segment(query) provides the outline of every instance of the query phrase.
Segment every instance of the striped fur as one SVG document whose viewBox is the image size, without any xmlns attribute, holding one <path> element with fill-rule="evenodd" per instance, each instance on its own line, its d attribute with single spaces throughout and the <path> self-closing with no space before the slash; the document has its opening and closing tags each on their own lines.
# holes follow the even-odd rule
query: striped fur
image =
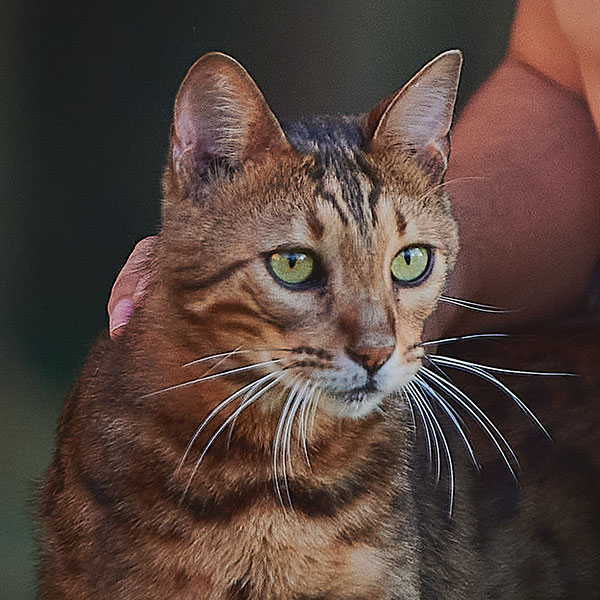
<svg viewBox="0 0 600 600">
<path fill-rule="evenodd" d="M 425 141 L 422 149 L 404 139 L 392 144 L 405 95 L 414 110 L 415 96 L 403 90 L 366 117 L 319 118 L 279 126 L 252 81 L 236 62 L 211 54 L 192 69 L 177 97 L 170 158 L 164 176 L 163 226 L 154 249 L 152 279 L 124 334 L 115 342 L 102 335 L 66 401 L 60 420 L 57 448 L 41 494 L 42 560 L 38 598 L 259 600 L 352 600 L 593 597 L 562 594 L 562 580 L 553 587 L 521 579 L 515 594 L 504 593 L 507 580 L 519 577 L 518 560 L 505 561 L 503 552 L 523 547 L 523 560 L 540 561 L 532 555 L 540 544 L 527 538 L 531 510 L 500 477 L 485 488 L 456 448 L 457 485 L 452 516 L 448 513 L 446 470 L 436 492 L 428 475 L 423 439 L 416 435 L 403 388 L 422 367 L 424 353 L 421 336 L 424 321 L 435 308 L 459 249 L 448 196 L 439 181 L 451 108 L 439 108 L 432 131 L 402 132 Z M 275 280 L 265 264 L 269 254 L 284 248 L 312 250 L 321 262 L 321 277 L 308 288 L 290 289 Z M 390 263 L 400 249 L 417 244 L 432 248 L 433 267 L 421 285 L 400 287 L 391 282 Z M 415 84 L 443 74 L 453 101 L 459 59 L 451 52 L 416 76 Z M 521 531 L 523 544 L 508 542 L 507 522 Z M 484 441 L 478 444 L 491 467 L 499 461 Z M 386 356 L 375 370 L 364 358 L 365 352 Z M 592 578 L 568 584 L 588 591 Z M 566 554 L 549 532 L 557 556 Z M 447 432 L 453 449 L 461 441 Z M 385 118 L 394 122 L 391 133 L 385 130 Z"/>
</svg>

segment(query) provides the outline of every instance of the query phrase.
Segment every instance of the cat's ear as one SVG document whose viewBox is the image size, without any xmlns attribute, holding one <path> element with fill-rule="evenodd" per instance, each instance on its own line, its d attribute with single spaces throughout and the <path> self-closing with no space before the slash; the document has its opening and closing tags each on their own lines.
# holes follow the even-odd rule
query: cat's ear
<svg viewBox="0 0 600 600">
<path fill-rule="evenodd" d="M 172 168 L 177 175 L 183 177 L 201 178 L 217 165 L 235 168 L 248 160 L 258 162 L 269 153 L 287 151 L 290 147 L 280 125 L 270 109 L 258 87 L 243 67 L 231 57 L 217 52 L 204 55 L 189 70 L 180 87 L 175 100 L 174 119 L 171 134 L 171 152 Z"/>
<path fill-rule="evenodd" d="M 462 53 L 458 50 L 449 50 L 439 55 L 425 66 L 401 89 L 378 104 L 366 118 L 363 124 L 363 132 L 370 151 L 390 151 L 399 150 L 411 153 L 424 171 L 435 181 L 441 180 L 447 167 L 449 151 L 449 141 L 448 136 L 452 120 L 462 62 Z"/>
</svg>

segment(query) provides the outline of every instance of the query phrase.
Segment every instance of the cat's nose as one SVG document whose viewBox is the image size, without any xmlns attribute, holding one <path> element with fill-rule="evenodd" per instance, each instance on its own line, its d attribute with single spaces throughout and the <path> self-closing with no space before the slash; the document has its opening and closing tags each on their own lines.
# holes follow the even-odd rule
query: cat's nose
<svg viewBox="0 0 600 600">
<path fill-rule="evenodd" d="M 383 347 L 362 347 L 348 348 L 347 351 L 348 355 L 355 361 L 365 368 L 370 375 L 375 374 L 391 356 L 394 350 L 395 346 L 387 346 Z"/>
</svg>

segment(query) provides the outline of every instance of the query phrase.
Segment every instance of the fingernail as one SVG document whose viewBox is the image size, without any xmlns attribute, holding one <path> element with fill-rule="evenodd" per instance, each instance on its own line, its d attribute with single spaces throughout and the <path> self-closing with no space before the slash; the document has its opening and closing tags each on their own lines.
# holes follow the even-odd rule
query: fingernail
<svg viewBox="0 0 600 600">
<path fill-rule="evenodd" d="M 130 299 L 121 299 L 116 305 L 109 318 L 109 331 L 112 336 L 116 330 L 128 323 L 133 309 L 133 305 Z"/>
</svg>

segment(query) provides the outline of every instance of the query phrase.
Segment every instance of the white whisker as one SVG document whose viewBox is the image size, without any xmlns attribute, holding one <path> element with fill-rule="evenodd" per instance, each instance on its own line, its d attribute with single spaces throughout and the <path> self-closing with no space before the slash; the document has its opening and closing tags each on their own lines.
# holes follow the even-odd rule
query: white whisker
<svg viewBox="0 0 600 600">
<path fill-rule="evenodd" d="M 275 434 L 273 449 L 273 472 L 275 491 L 279 502 L 282 507 L 286 506 L 284 502 L 279 483 L 279 460 L 281 452 L 281 466 L 282 478 L 284 485 L 288 502 L 288 506 L 292 507 L 291 499 L 287 477 L 284 449 L 282 446 L 282 438 L 288 414 L 292 405 L 300 383 L 297 380 L 292 387 L 285 401 L 280 414 Z"/>
<path fill-rule="evenodd" d="M 307 443 L 307 431 L 309 410 L 316 394 L 317 384 L 313 383 L 311 388 L 307 392 L 305 400 L 302 404 L 298 422 L 298 435 L 302 448 L 306 463 L 309 468 L 312 468 L 309 457 Z"/>
<path fill-rule="evenodd" d="M 437 393 L 434 389 L 427 385 L 423 385 L 422 380 L 417 380 L 417 384 L 422 386 L 424 393 L 444 411 L 451 421 L 470 457 L 475 468 L 480 471 L 481 467 L 475 456 L 474 450 L 465 432 L 466 425 L 460 416 L 456 411 L 446 400 L 441 394 Z"/>
<path fill-rule="evenodd" d="M 442 295 L 439 299 L 440 301 L 455 305 L 463 308 L 481 312 L 502 314 L 518 312 L 518 309 L 506 309 L 492 305 L 474 302 L 462 299 Z"/>
<path fill-rule="evenodd" d="M 432 422 L 429 413 L 425 410 L 424 406 L 428 402 L 414 382 L 410 382 L 411 389 L 416 406 L 423 421 L 429 442 L 429 447 L 434 450 L 430 457 L 436 459 L 429 461 L 435 469 L 435 481 L 437 487 L 441 477 L 441 453 L 437 431 Z"/>
<path fill-rule="evenodd" d="M 193 360 L 182 365 L 182 368 L 184 368 L 205 362 L 217 358 L 223 358 L 227 359 L 231 356 L 252 353 L 256 353 L 264 351 L 269 352 L 291 352 L 292 350 L 285 348 L 270 348 L 242 349 L 239 347 L 235 349 L 227 352 L 223 352 L 206 356 L 198 359 Z"/>
<path fill-rule="evenodd" d="M 492 366 L 440 355 L 428 355 L 428 359 L 433 359 L 441 364 L 442 360 L 454 363 L 456 365 L 469 366 L 489 372 L 512 375 L 523 376 L 538 376 L 561 377 L 578 377 L 578 375 L 574 373 L 564 372 L 540 371 L 524 370 L 517 370 Z M 445 365 L 450 367 L 450 364 Z"/>
<path fill-rule="evenodd" d="M 551 439 L 550 434 L 538 418 L 521 399 L 507 386 L 490 373 L 488 371 L 518 375 L 553 376 L 562 375 L 564 374 L 527 371 L 517 371 L 486 366 L 449 357 L 441 356 L 432 356 L 428 359 L 439 364 L 475 375 L 487 381 L 499 389 L 506 395 L 513 400 L 523 413 L 527 415 L 548 438 Z"/>
<path fill-rule="evenodd" d="M 432 460 L 433 462 L 431 435 L 428 426 L 428 424 L 424 416 L 416 398 L 414 398 L 414 393 L 412 390 L 412 382 L 409 382 L 402 391 L 404 392 L 410 407 L 413 417 L 413 421 L 415 424 L 415 433 L 417 429 L 415 418 L 415 409 L 423 426 L 423 427 L 427 450 L 428 458 L 428 466 L 431 471 L 433 468 Z"/>
<path fill-rule="evenodd" d="M 313 401 L 311 401 L 311 405 L 309 413 L 308 428 L 308 432 L 310 437 L 312 437 L 314 433 L 316 414 L 318 409 L 319 403 L 321 399 L 322 393 L 321 389 L 318 389 L 315 397 Z"/>
<path fill-rule="evenodd" d="M 304 395 L 310 383 L 307 379 L 302 387 L 298 389 L 293 403 L 287 417 L 283 435 L 283 447 L 286 459 L 286 467 L 289 475 L 293 475 L 293 469 L 291 457 L 291 442 L 293 423 L 297 413 L 304 400 Z"/>
<path fill-rule="evenodd" d="M 446 437 L 442 428 L 434 412 L 425 398 L 422 403 L 422 407 L 425 413 L 428 414 L 438 435 L 445 455 L 448 468 L 449 494 L 449 514 L 452 515 L 454 502 L 455 480 L 454 467 L 450 449 Z"/>
<path fill-rule="evenodd" d="M 195 365 L 211 360 L 219 358 L 223 358 L 226 359 L 232 356 L 242 354 L 257 352 L 256 350 L 241 350 L 239 346 L 238 348 L 227 352 L 223 352 L 206 356 L 201 358 L 190 361 L 182 365 L 182 368 L 186 368 Z"/>
<path fill-rule="evenodd" d="M 275 379 L 243 401 L 240 405 L 218 428 L 209 440 L 205 446 L 195 464 L 182 496 L 182 502 L 200 465 L 209 450 L 220 435 L 241 413 L 274 386 L 279 383 L 287 373 L 278 373 Z"/>
<path fill-rule="evenodd" d="M 485 181 L 489 180 L 489 177 L 479 176 L 467 176 L 455 178 L 451 180 L 444 181 L 429 189 L 416 200 L 418 202 L 422 201 L 425 198 L 432 194 L 436 191 L 449 185 L 456 183 L 468 181 Z"/>
<path fill-rule="evenodd" d="M 400 390 L 400 394 L 408 406 L 411 414 L 412 431 L 413 435 L 413 439 L 416 440 L 417 434 L 417 425 L 416 420 L 415 409 L 413 405 L 412 398 L 410 392 L 407 388 L 408 384 Z"/>
<path fill-rule="evenodd" d="M 436 373 L 425 367 L 421 367 L 420 373 L 444 392 L 468 413 L 482 429 L 496 448 L 514 479 L 517 480 L 517 476 L 509 458 L 509 455 L 517 468 L 519 467 L 519 462 L 512 448 L 503 435 L 489 418 L 470 397 L 448 379 L 445 379 Z M 417 378 L 421 381 L 421 385 L 427 386 L 430 385 L 417 374 Z"/>
<path fill-rule="evenodd" d="M 232 436 L 233 438 L 233 433 L 237 419 L 237 418 L 231 422 L 227 435 L 227 440 L 226 444 L 227 450 L 229 450 L 231 446 Z"/>
<path fill-rule="evenodd" d="M 225 361 L 233 355 L 235 351 L 228 353 L 224 356 L 211 365 L 206 371 L 202 373 L 201 377 L 205 377 L 210 374 L 217 370 Z M 190 363 L 186 365 L 184 364 L 182 368 L 187 367 Z M 213 359 L 214 357 L 217 355 L 213 355 Z"/>
<path fill-rule="evenodd" d="M 204 381 L 212 380 L 217 378 L 235 374 L 271 365 L 277 364 L 283 361 L 283 359 L 273 359 L 266 361 L 252 364 L 205 376 L 161 389 L 141 396 L 144 399 L 149 398 L 154 396 L 194 385 Z"/>
<path fill-rule="evenodd" d="M 222 410 L 244 393 L 253 393 L 255 389 L 263 383 L 279 375 L 279 373 L 274 372 L 266 375 L 244 386 L 233 393 L 224 400 L 219 403 L 207 416 L 204 420 L 198 427 L 190 439 L 187 445 L 182 458 L 177 468 L 177 472 L 182 467 L 192 447 L 201 433 L 212 419 Z"/>
<path fill-rule="evenodd" d="M 428 340 L 420 344 L 421 346 L 442 345 L 455 342 L 474 339 L 489 338 L 504 338 L 511 337 L 510 334 L 498 333 L 483 333 L 481 334 L 470 334 L 459 336 L 445 338 L 441 338 L 436 340 Z"/>
</svg>

